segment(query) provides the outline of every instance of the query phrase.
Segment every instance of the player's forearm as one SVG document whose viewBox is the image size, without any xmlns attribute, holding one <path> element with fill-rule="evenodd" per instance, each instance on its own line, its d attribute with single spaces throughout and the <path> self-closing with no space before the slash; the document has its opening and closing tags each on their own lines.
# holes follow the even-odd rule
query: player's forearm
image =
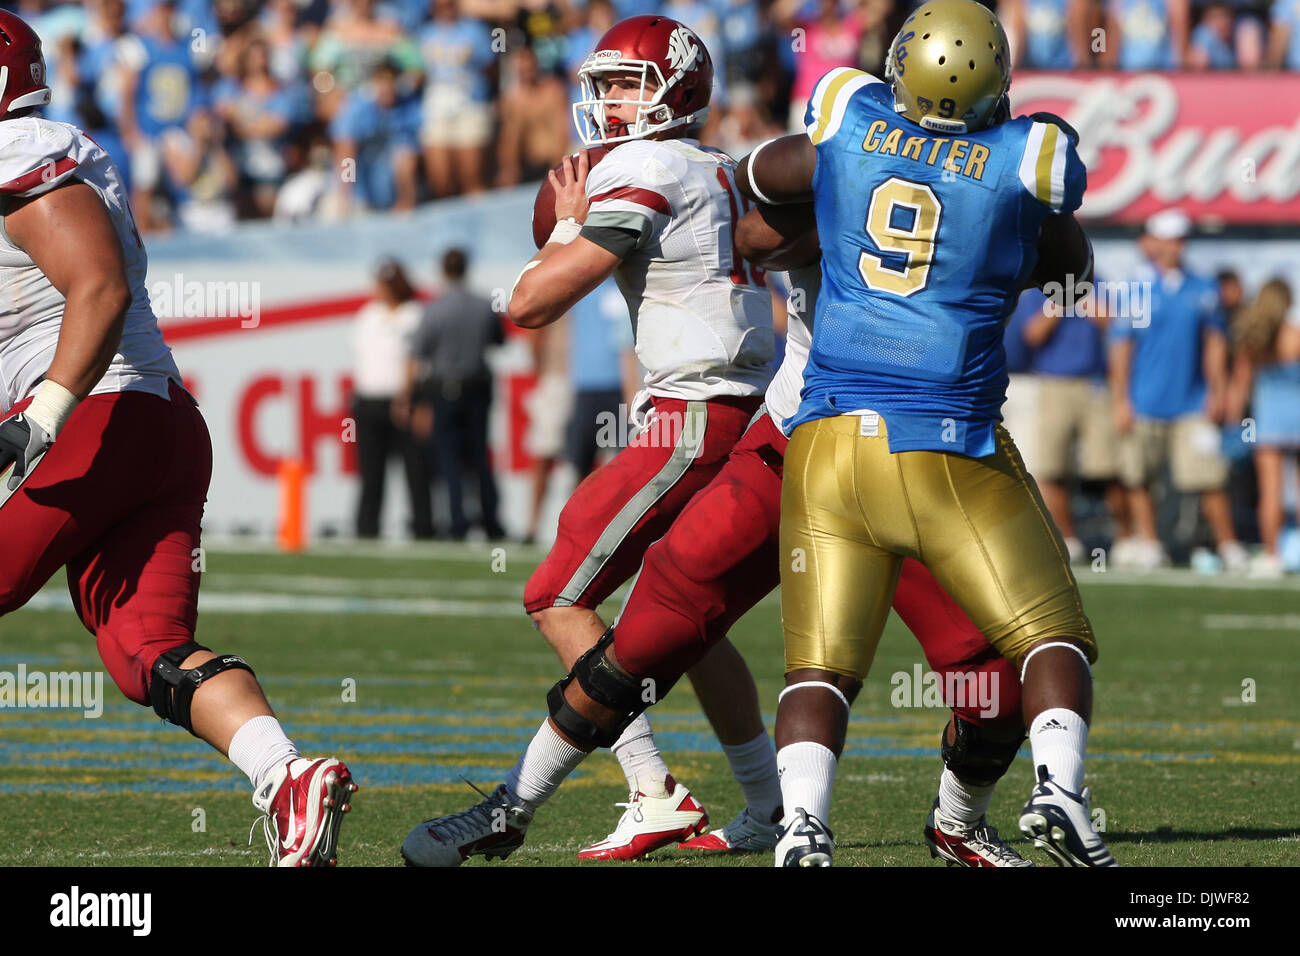
<svg viewBox="0 0 1300 956">
<path fill-rule="evenodd" d="M 120 346 L 125 314 L 130 302 L 130 292 L 124 280 L 105 279 L 80 283 L 68 292 L 55 356 L 46 375 L 46 379 L 58 383 L 79 399 L 85 398 L 100 381 Z"/>
<path fill-rule="evenodd" d="M 777 204 L 810 201 L 812 197 L 812 186 L 816 163 L 816 149 L 806 135 L 796 134 L 780 137 L 763 143 L 741 161 L 736 172 L 736 183 L 741 193 L 749 199 L 771 205 Z"/>
<path fill-rule="evenodd" d="M 507 308 L 507 313 L 514 324 L 520 328 L 537 329 L 556 321 L 568 308 L 559 308 L 566 297 L 553 280 L 558 278 L 553 264 L 548 266 L 546 262 L 562 248 L 560 243 L 548 242 L 524 268 L 514 286 Z"/>
<path fill-rule="evenodd" d="M 524 269 L 514 287 L 508 307 L 508 313 L 515 326 L 531 329 L 541 328 L 556 321 L 612 273 L 619 260 L 611 254 L 585 239 L 578 238 L 569 243 L 552 241 L 547 243 Z M 592 260 L 600 260 L 608 258 L 608 268 L 593 264 Z"/>
</svg>

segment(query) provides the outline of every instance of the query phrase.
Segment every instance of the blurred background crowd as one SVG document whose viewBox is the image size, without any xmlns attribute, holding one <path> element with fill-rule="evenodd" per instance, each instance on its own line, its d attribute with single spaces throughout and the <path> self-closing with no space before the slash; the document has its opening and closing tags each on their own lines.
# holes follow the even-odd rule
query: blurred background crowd
<svg viewBox="0 0 1300 956">
<path fill-rule="evenodd" d="M 1194 226 L 1184 212 L 1170 208 L 1150 217 L 1137 241 L 1134 270 L 1121 280 L 1097 275 L 1093 294 L 1046 296 L 1037 290 L 1025 291 L 1003 337 L 1013 378 L 1004 415 L 1075 562 L 1149 571 L 1187 560 L 1196 570 L 1278 578 L 1300 560 L 1295 540 L 1285 561 L 1282 544 L 1288 470 L 1293 494 L 1300 486 L 1294 470 L 1300 442 L 1300 322 L 1286 278 L 1271 279 L 1249 298 L 1237 273 L 1226 268 L 1215 275 L 1197 275 L 1185 262 L 1185 243 Z M 1252 555 L 1243 542 L 1260 543 Z"/>
<path fill-rule="evenodd" d="M 714 56 L 717 82 L 706 140 L 736 155 L 800 120 L 814 81 L 831 67 L 851 64 L 880 75 L 888 42 L 915 3 L 910 0 L 329 0 L 94 0 L 84 3 L 29 0 L 12 5 L 42 36 L 54 97 L 47 116 L 83 127 L 117 158 L 129 181 L 140 229 L 225 230 L 239 218 L 341 217 L 358 208 L 405 210 L 425 201 L 538 179 L 569 148 L 575 71 L 607 27 L 622 17 L 657 12 L 682 20 L 698 32 Z M 1300 69 L 1300 0 L 1002 0 L 995 6 L 1008 28 L 1017 68 L 1058 70 Z"/>
<path fill-rule="evenodd" d="M 126 175 L 138 224 L 146 232 L 226 234 L 244 220 L 341 221 L 366 210 L 400 216 L 423 203 L 537 181 L 572 147 L 576 70 L 606 29 L 624 16 L 662 12 L 697 30 L 715 59 L 714 108 L 701 138 L 739 157 L 770 136 L 798 128 L 815 79 L 836 65 L 856 66 L 880 75 L 889 40 L 916 3 L 911 0 L 521 0 L 29 0 L 10 5 L 42 35 L 54 99 L 44 115 L 82 127 L 113 155 Z M 1134 275 L 1110 277 L 1150 288 L 1139 310 L 1067 309 L 1027 293 L 1006 332 L 1014 376 L 1006 416 L 1075 559 L 1148 569 L 1172 562 L 1272 577 L 1300 568 L 1300 535 L 1288 538 L 1284 513 L 1296 496 L 1295 453 L 1300 446 L 1300 322 L 1287 277 L 1247 288 L 1233 272 L 1198 276 L 1182 262 L 1191 222 L 1172 209 L 1149 220 L 1133 248 Z M 487 360 L 502 341 L 500 311 L 468 287 L 466 250 L 451 250 L 431 266 L 435 295 L 416 295 L 422 279 L 391 259 L 375 268 L 373 298 L 354 322 L 352 390 L 361 484 L 355 531 L 377 536 L 387 461 L 403 461 L 412 535 L 464 537 L 476 523 L 490 539 L 504 536 L 487 437 L 495 382 Z M 1001 0 L 993 5 L 1008 29 L 1016 69 L 1071 71 L 1300 70 L 1300 0 Z M 624 302 L 608 283 L 553 329 L 527 337 L 537 381 L 528 398 L 525 447 L 532 469 L 531 517 L 516 537 L 538 537 L 543 500 L 558 470 L 571 485 L 622 443 L 626 403 L 639 379 Z M 1018 410 L 1029 404 L 1035 413 L 1017 426 Z M 773 311 L 784 314 L 776 282 Z"/>
</svg>

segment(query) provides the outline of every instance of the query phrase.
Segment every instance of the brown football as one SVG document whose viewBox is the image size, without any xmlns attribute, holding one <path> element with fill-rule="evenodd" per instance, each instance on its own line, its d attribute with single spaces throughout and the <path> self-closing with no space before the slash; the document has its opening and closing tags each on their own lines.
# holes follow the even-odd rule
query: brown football
<svg viewBox="0 0 1300 956">
<path fill-rule="evenodd" d="M 554 205 L 555 201 L 555 193 L 548 178 L 542 180 L 534 205 L 532 219 L 532 229 L 535 245 L 539 250 L 545 244 L 556 224 Z M 615 146 L 598 146 L 586 150 L 588 156 L 589 170 L 599 163 Z M 558 172 L 561 167 L 557 165 L 554 170 Z M 578 152 L 571 155 L 576 159 Z"/>
<path fill-rule="evenodd" d="M 1048 283 L 1074 284 L 1067 277 L 1073 275 L 1075 282 L 1080 281 L 1079 271 L 1085 267 L 1088 260 L 1089 244 L 1086 234 L 1072 215 L 1048 215 L 1042 224 L 1037 247 L 1038 260 L 1030 279 L 1031 284 L 1039 288 Z"/>
</svg>

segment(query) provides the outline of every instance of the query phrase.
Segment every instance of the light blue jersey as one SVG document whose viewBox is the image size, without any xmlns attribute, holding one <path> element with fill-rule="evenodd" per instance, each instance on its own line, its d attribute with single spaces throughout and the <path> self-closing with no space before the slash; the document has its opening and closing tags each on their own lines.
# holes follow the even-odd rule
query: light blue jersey
<svg viewBox="0 0 1300 956">
<path fill-rule="evenodd" d="M 1059 70 L 1072 69 L 1075 65 L 1067 40 L 1067 12 L 1068 0 L 1027 0 L 1025 7 L 1026 33 L 1023 66 L 1032 69 Z"/>
<path fill-rule="evenodd" d="M 1086 185 L 1086 173 L 1067 134 L 1058 125 L 1019 118 L 973 134 L 943 135 L 925 129 L 896 113 L 890 86 L 861 71 L 842 68 L 829 72 L 816 86 L 806 115 L 808 133 L 818 152 L 813 201 L 821 240 L 823 284 L 817 303 L 815 333 L 799 412 L 786 423 L 788 430 L 806 421 L 866 409 L 877 411 L 887 422 L 890 451 L 937 450 L 981 457 L 995 452 L 994 432 L 1008 381 L 1002 329 L 1037 258 L 1038 233 L 1046 216 L 1078 208 Z"/>
</svg>

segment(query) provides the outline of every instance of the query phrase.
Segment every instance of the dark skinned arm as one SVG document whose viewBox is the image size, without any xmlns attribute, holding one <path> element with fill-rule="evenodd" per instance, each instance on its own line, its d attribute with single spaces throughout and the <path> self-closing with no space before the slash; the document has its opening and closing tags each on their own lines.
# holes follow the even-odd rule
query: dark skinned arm
<svg viewBox="0 0 1300 956">
<path fill-rule="evenodd" d="M 806 135 L 793 133 L 764 143 L 741 161 L 736 173 L 736 182 L 742 194 L 752 200 L 772 205 L 811 201 L 813 176 L 816 166 L 816 149 Z"/>
</svg>

